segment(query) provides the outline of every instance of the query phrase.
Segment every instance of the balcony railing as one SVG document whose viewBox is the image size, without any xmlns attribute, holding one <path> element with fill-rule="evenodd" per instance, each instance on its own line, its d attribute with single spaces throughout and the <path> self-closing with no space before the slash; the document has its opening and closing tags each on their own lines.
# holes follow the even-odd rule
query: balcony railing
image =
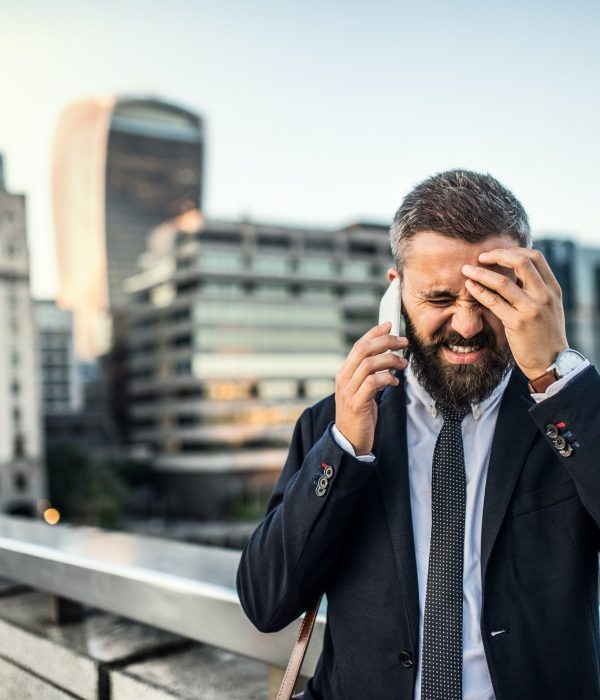
<svg viewBox="0 0 600 700">
<path fill-rule="evenodd" d="M 102 610 L 206 644 L 259 660 L 275 667 L 284 668 L 296 638 L 299 622 L 297 621 L 278 633 L 265 635 L 256 630 L 244 615 L 235 587 L 235 577 L 240 555 L 236 551 L 126 533 L 103 531 L 95 528 L 64 525 L 53 526 L 13 516 L 0 516 L 0 576 L 77 603 Z M 321 610 L 303 668 L 303 675 L 312 676 L 322 645 L 325 612 Z"/>
</svg>

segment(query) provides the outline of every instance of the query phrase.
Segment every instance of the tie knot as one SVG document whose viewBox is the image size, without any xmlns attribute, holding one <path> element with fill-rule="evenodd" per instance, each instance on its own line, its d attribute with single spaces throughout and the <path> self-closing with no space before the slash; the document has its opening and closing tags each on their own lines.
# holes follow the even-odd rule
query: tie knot
<svg viewBox="0 0 600 700">
<path fill-rule="evenodd" d="M 448 422 L 446 421 L 461 423 L 470 410 L 464 409 L 458 410 L 452 407 L 442 403 L 437 403 L 436 407 L 442 416 L 444 422 Z"/>
</svg>

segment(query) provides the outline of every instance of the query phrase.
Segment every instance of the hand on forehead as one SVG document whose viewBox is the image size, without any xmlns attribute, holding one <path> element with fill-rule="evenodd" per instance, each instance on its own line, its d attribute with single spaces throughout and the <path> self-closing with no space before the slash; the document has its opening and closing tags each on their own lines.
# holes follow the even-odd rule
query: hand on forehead
<svg viewBox="0 0 600 700">
<path fill-rule="evenodd" d="M 494 251 L 514 249 L 519 250 L 513 238 L 505 236 L 494 236 L 473 245 L 461 240 L 453 239 L 431 232 L 425 232 L 416 235 L 409 249 L 403 269 L 403 276 L 408 287 L 413 293 L 434 292 L 438 295 L 442 292 L 457 295 L 463 289 L 466 278 L 461 269 L 466 264 L 487 268 L 515 281 L 516 275 L 508 258 L 496 261 Z M 478 258 L 485 252 L 491 259 L 487 260 Z"/>
</svg>

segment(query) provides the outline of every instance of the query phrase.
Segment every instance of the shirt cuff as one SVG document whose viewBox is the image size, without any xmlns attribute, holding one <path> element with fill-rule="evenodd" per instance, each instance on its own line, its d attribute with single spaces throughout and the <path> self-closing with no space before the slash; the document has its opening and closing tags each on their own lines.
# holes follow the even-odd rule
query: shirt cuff
<svg viewBox="0 0 600 700">
<path fill-rule="evenodd" d="M 531 395 L 538 404 L 545 399 L 549 398 L 555 395 L 571 381 L 576 376 L 585 369 L 590 366 L 590 362 L 586 359 L 585 362 L 580 363 L 575 369 L 570 372 L 564 377 L 550 384 L 545 393 L 532 393 Z"/>
<path fill-rule="evenodd" d="M 351 444 L 342 434 L 334 424 L 332 427 L 332 434 L 335 441 L 343 450 L 362 462 L 373 462 L 377 458 L 372 454 L 357 456 Z"/>
</svg>

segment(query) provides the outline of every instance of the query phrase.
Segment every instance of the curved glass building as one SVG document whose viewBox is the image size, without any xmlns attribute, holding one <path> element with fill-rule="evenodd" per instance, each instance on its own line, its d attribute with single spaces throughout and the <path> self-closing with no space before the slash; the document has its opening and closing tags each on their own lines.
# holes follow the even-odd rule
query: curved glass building
<svg viewBox="0 0 600 700">
<path fill-rule="evenodd" d="M 125 304 L 124 279 L 135 272 L 138 257 L 146 248 L 147 234 L 158 224 L 188 211 L 202 208 L 204 133 L 202 117 L 180 107 L 152 98 L 109 96 L 86 100 L 70 105 L 63 114 L 56 132 L 53 163 L 53 199 L 59 274 L 59 305 L 73 310 L 76 351 L 79 358 L 92 360 L 109 348 L 111 336 L 110 312 L 117 310 Z"/>
</svg>

